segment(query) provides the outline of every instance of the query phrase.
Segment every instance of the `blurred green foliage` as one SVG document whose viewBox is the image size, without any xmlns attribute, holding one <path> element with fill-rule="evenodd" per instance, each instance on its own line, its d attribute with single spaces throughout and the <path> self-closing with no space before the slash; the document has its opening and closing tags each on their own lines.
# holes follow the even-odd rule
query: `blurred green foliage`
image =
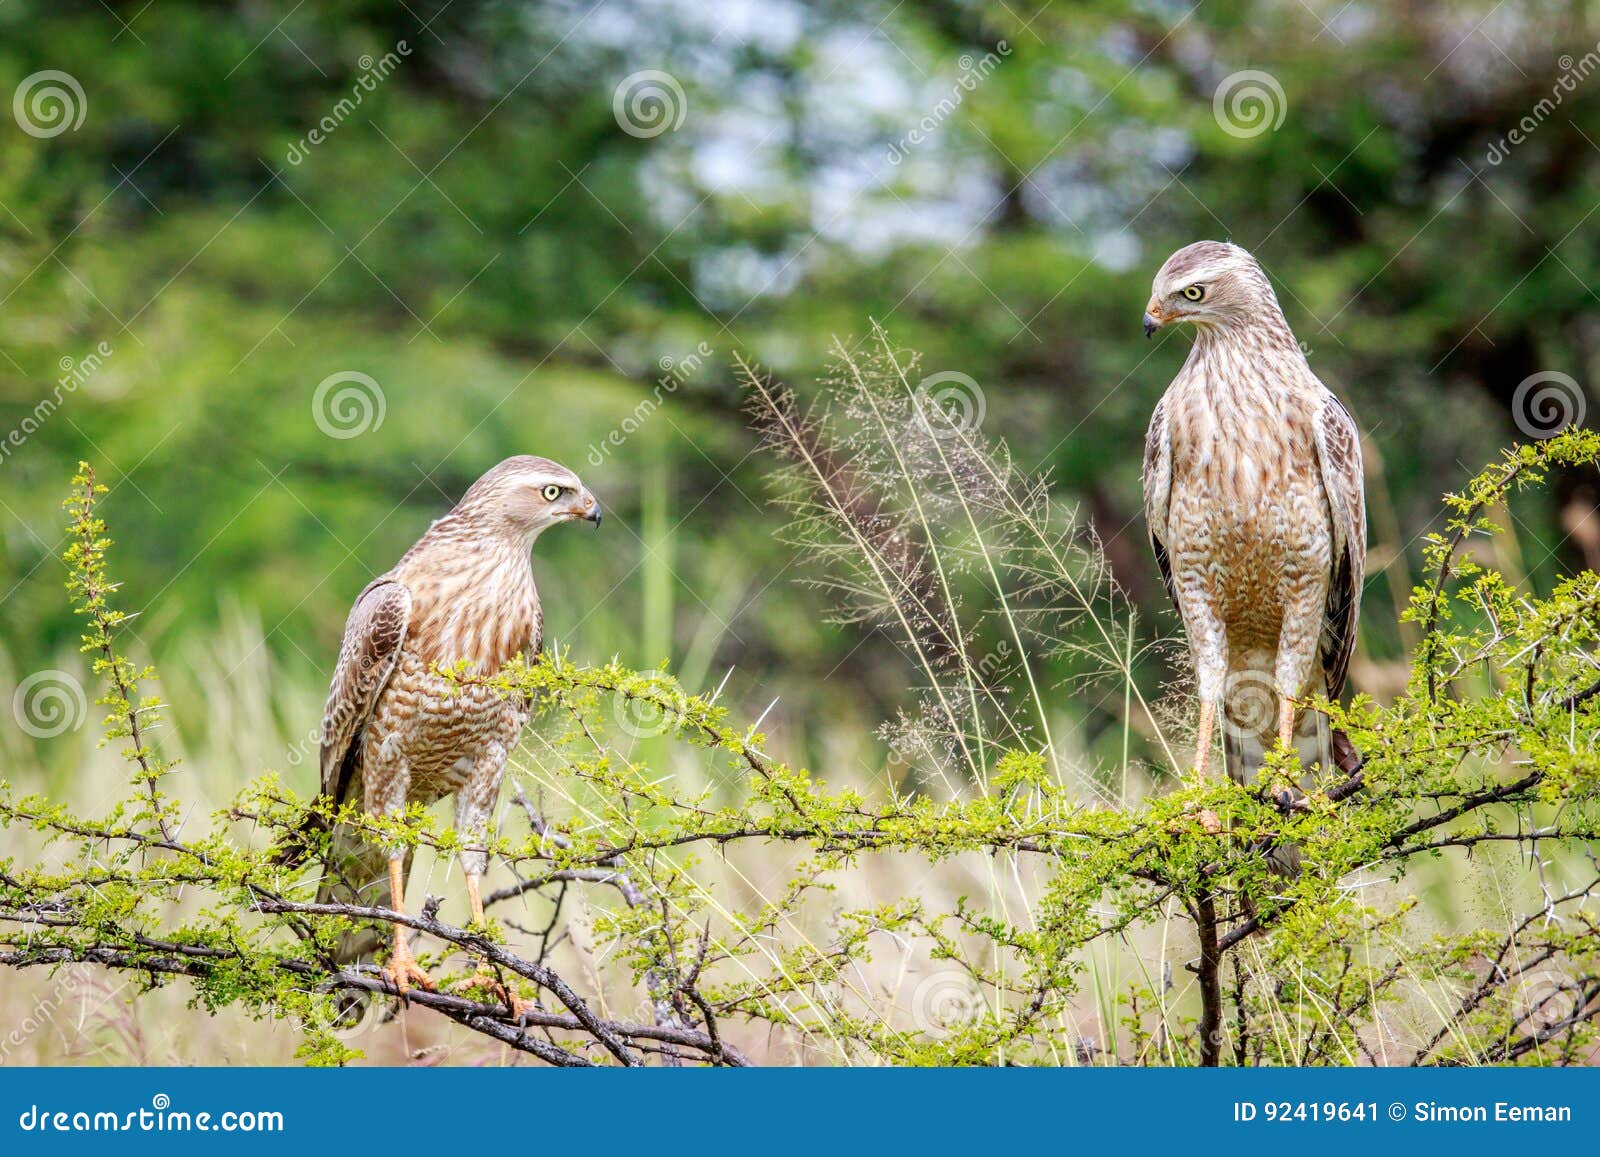
<svg viewBox="0 0 1600 1157">
<path fill-rule="evenodd" d="M 881 718 L 904 696 L 905 670 L 889 644 L 825 624 L 822 597 L 797 586 L 730 368 L 737 350 L 806 391 L 835 335 L 855 341 L 878 319 L 936 371 L 959 370 L 982 385 L 989 428 L 1084 502 L 1117 572 L 1163 630 L 1170 622 L 1135 517 L 1142 426 L 1188 346 L 1180 334 L 1145 345 L 1137 329 L 1151 274 L 1169 250 L 1198 237 L 1231 237 L 1263 260 L 1316 367 L 1369 432 L 1377 549 L 1363 648 L 1378 659 L 1400 655 L 1395 613 L 1437 497 L 1513 435 L 1515 387 L 1541 370 L 1589 382 L 1600 348 L 1596 295 L 1600 79 L 1561 88 L 1600 40 L 1593 3 L 1361 3 L 925 2 L 665 1 L 163 4 L 13 1 L 0 7 L 0 189 L 0 440 L 104 341 L 113 353 L 0 463 L 0 643 L 21 672 L 74 645 L 61 594 L 59 493 L 80 456 L 98 465 L 148 651 L 213 628 L 226 607 L 250 608 L 290 673 L 322 680 L 349 601 L 485 468 L 510 453 L 539 452 L 574 466 L 608 505 L 602 536 L 550 535 L 536 550 L 550 633 L 585 659 L 673 665 L 691 688 L 736 663 L 794 710 L 844 704 Z M 1516 515 L 1523 562 L 1537 576 L 1594 548 L 1564 536 L 1594 509 L 1593 469 Z M 317 386 L 336 374 L 366 374 L 384 403 L 358 437 L 329 437 L 315 419 Z M 1268 129 L 1234 131 L 1214 100 L 1243 69 L 1268 73 Z M 82 123 L 25 131 L 43 70 L 69 74 Z M 649 69 L 670 75 L 664 131 L 629 130 L 628 80 Z M 1495 164 L 1490 150 L 1558 89 L 1562 100 Z M 714 352 L 680 381 L 671 372 L 703 342 Z"/>
</svg>

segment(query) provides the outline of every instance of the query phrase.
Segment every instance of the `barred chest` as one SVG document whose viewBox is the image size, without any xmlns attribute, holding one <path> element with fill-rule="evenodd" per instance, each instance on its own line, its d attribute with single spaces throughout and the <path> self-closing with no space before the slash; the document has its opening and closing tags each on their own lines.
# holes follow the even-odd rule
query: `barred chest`
<svg viewBox="0 0 1600 1157">
<path fill-rule="evenodd" d="M 1233 389 L 1188 390 L 1172 416 L 1173 475 L 1169 517 L 1174 571 L 1195 584 L 1228 624 L 1233 645 L 1275 646 L 1286 617 L 1318 613 L 1325 598 L 1332 548 L 1330 517 L 1310 423 L 1282 392 L 1251 384 Z"/>
<path fill-rule="evenodd" d="M 474 674 L 492 677 L 516 654 L 536 653 L 542 644 L 542 615 L 525 556 L 509 558 L 484 571 L 464 570 L 414 579 L 414 614 L 395 669 L 377 705 L 367 741 L 379 748 L 369 766 L 393 766 L 401 760 L 410 771 L 409 799 L 428 802 L 459 791 L 470 776 L 475 762 L 495 743 L 509 752 L 516 746 L 529 712 L 521 698 L 506 698 L 494 687 L 447 678 L 434 672 L 466 660 Z"/>
<path fill-rule="evenodd" d="M 432 666 L 414 651 L 406 650 L 401 657 L 375 711 L 365 739 L 369 746 L 369 766 L 387 764 L 386 756 L 402 757 L 411 773 L 410 799 L 428 802 L 459 790 L 468 778 L 474 760 L 496 742 L 509 751 L 515 747 L 529 714 L 521 698 L 504 698 L 494 687 L 451 681 L 433 672 Z"/>
</svg>

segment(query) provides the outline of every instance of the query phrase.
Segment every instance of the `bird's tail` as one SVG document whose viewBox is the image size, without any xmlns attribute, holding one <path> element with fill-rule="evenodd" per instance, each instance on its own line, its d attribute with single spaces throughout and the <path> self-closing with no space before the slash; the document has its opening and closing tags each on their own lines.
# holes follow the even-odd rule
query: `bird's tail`
<svg viewBox="0 0 1600 1157">
<path fill-rule="evenodd" d="M 1276 745 L 1277 737 L 1275 727 L 1265 734 L 1224 725 L 1224 752 L 1228 773 L 1237 783 L 1250 784 L 1255 781 L 1269 751 Z M 1305 709 L 1300 712 L 1296 722 L 1294 744 L 1303 768 L 1309 772 L 1315 766 L 1335 768 L 1334 737 L 1328 718 L 1319 711 Z"/>
<path fill-rule="evenodd" d="M 299 829 L 281 838 L 272 855 L 275 863 L 294 869 L 316 858 L 323 868 L 315 901 L 320 904 L 336 903 L 363 906 L 387 906 L 391 900 L 388 891 L 388 851 L 358 830 L 333 818 L 346 798 L 360 799 L 363 791 L 359 764 L 344 782 L 339 798 L 321 794 L 300 820 Z M 373 923 L 342 934 L 333 956 L 338 964 L 349 964 L 369 956 L 383 941 L 387 928 Z M 410 856 L 408 851 L 404 868 L 409 872 Z"/>
<path fill-rule="evenodd" d="M 1255 783 L 1269 751 L 1277 744 L 1278 693 L 1269 668 L 1264 664 L 1250 664 L 1231 672 L 1225 692 L 1222 727 L 1225 764 L 1228 773 L 1235 782 L 1248 785 Z M 1297 715 L 1293 743 L 1307 776 L 1336 765 L 1334 732 L 1326 715 L 1311 709 L 1303 709 Z M 1282 875 L 1293 876 L 1299 873 L 1300 849 L 1294 844 L 1279 844 L 1264 849 L 1270 866 Z"/>
<path fill-rule="evenodd" d="M 317 903 L 338 903 L 365 906 L 388 906 L 390 902 L 388 887 L 388 850 L 353 828 L 340 824 L 334 828 L 322 879 L 317 895 Z M 370 956 L 385 940 L 387 926 L 374 923 L 361 926 L 342 935 L 335 953 L 336 960 L 342 964 L 355 962 Z M 404 870 L 409 873 L 410 855 L 408 851 Z"/>
</svg>

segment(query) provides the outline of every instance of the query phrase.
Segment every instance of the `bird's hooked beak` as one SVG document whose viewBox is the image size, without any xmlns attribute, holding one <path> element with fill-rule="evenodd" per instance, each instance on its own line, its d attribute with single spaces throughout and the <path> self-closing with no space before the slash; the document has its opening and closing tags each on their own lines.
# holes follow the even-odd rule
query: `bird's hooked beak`
<svg viewBox="0 0 1600 1157">
<path fill-rule="evenodd" d="M 585 489 L 580 496 L 576 498 L 572 505 L 561 512 L 573 520 L 588 520 L 598 527 L 602 518 L 602 510 L 598 501 L 590 494 Z"/>
<path fill-rule="evenodd" d="M 1142 321 L 1144 334 L 1147 339 L 1151 338 L 1156 330 L 1162 326 L 1166 320 L 1158 303 L 1152 300 L 1144 312 Z"/>
</svg>

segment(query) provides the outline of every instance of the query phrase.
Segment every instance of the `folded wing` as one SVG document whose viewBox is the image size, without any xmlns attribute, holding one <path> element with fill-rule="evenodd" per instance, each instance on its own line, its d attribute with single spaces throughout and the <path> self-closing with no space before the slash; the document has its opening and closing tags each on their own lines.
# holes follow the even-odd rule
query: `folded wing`
<svg viewBox="0 0 1600 1157">
<path fill-rule="evenodd" d="M 323 793 L 342 804 L 359 762 L 362 733 L 371 718 L 377 699 L 395 668 L 410 620 L 413 599 L 406 585 L 392 579 L 379 578 L 364 589 L 358 597 L 347 620 L 337 666 L 331 685 L 322 723 L 321 784 Z"/>
<path fill-rule="evenodd" d="M 1350 415 L 1331 392 L 1324 392 L 1323 406 L 1314 423 L 1314 436 L 1323 484 L 1328 499 L 1332 536 L 1331 571 L 1323 628 L 1320 639 L 1320 657 L 1327 679 L 1327 695 L 1336 699 L 1344 687 L 1355 642 L 1366 560 L 1366 517 L 1363 487 L 1363 470 L 1359 434 Z"/>
</svg>

